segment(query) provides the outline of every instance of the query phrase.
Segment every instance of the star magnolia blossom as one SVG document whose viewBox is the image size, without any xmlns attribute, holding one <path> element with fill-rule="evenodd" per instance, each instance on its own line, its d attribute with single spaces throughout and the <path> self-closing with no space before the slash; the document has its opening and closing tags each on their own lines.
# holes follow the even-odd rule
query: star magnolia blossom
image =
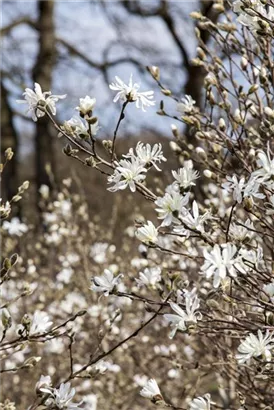
<svg viewBox="0 0 274 410">
<path fill-rule="evenodd" d="M 259 152 L 258 156 L 257 165 L 259 169 L 253 172 L 252 175 L 254 177 L 259 181 L 263 182 L 264 183 L 270 180 L 274 177 L 274 156 L 271 160 L 270 153 L 270 146 L 268 145 L 267 153 L 263 152 L 264 151 Z"/>
<path fill-rule="evenodd" d="M 145 166 L 154 166 L 158 171 L 162 170 L 157 166 L 156 162 L 166 161 L 166 159 L 163 155 L 162 146 L 159 142 L 159 144 L 154 144 L 152 148 L 150 144 L 145 144 L 145 146 L 142 142 L 138 142 L 136 148 L 136 157 L 132 148 L 130 148 L 129 153 L 123 156 L 130 159 L 132 158 L 136 158 Z"/>
<path fill-rule="evenodd" d="M 144 226 L 137 229 L 136 233 L 136 237 L 141 241 L 146 244 L 153 244 L 157 243 L 158 239 L 158 231 L 157 229 L 151 221 L 148 221 Z"/>
<path fill-rule="evenodd" d="M 268 329 L 263 337 L 261 330 L 258 330 L 258 337 L 255 335 L 250 333 L 246 338 L 240 345 L 238 348 L 239 353 L 235 356 L 239 364 L 243 364 L 249 361 L 253 357 L 259 358 L 258 357 L 262 356 L 263 360 L 271 361 L 272 356 L 271 351 L 274 347 L 274 336 L 273 332 L 270 334 Z"/>
<path fill-rule="evenodd" d="M 211 404 L 215 404 L 210 401 L 211 396 L 209 395 L 211 394 L 206 394 L 206 395 L 202 397 L 198 397 L 192 400 L 190 404 L 189 410 L 210 410 L 211 408 Z"/>
<path fill-rule="evenodd" d="M 35 311 L 34 315 L 33 316 L 29 332 L 30 335 L 33 335 L 43 333 L 47 331 L 52 325 L 53 322 L 52 322 L 46 312 L 40 311 Z"/>
<path fill-rule="evenodd" d="M 202 215 L 199 214 L 199 210 L 198 205 L 196 201 L 193 201 L 192 208 L 192 215 L 189 210 L 185 215 L 182 216 L 183 223 L 184 221 L 188 227 L 192 229 L 195 229 L 201 232 L 204 232 L 204 223 L 208 220 L 212 218 L 209 211 L 206 212 Z"/>
<path fill-rule="evenodd" d="M 143 163 L 139 159 L 135 158 L 131 158 L 131 161 L 127 160 L 121 160 L 116 167 L 113 175 L 108 177 L 108 183 L 115 183 L 112 187 L 108 188 L 109 191 L 114 192 L 118 190 L 123 190 L 129 187 L 132 192 L 136 192 L 136 183 L 140 183 L 145 179 L 147 170 L 144 167 Z"/>
<path fill-rule="evenodd" d="M 182 101 L 177 104 L 177 109 L 180 113 L 184 114 L 186 113 L 190 113 L 193 111 L 196 101 L 189 95 L 185 95 L 185 97 L 180 100 Z"/>
<path fill-rule="evenodd" d="M 237 19 L 241 24 L 248 27 L 252 31 L 256 33 L 256 30 L 259 30 L 261 27 L 259 23 L 260 20 L 264 20 L 259 16 L 261 15 L 268 20 L 273 21 L 274 19 L 274 10 L 273 6 L 269 5 L 267 10 L 264 4 L 259 0 L 250 0 L 250 9 L 245 5 L 242 0 L 236 0 L 233 4 L 233 11 L 240 15 Z M 259 14 L 254 16 L 253 10 Z M 252 14 L 245 11 L 246 10 L 251 10 Z"/>
<path fill-rule="evenodd" d="M 11 211 L 11 206 L 9 201 L 7 201 L 4 203 L 2 203 L 2 198 L 0 198 L 0 214 L 1 218 L 5 218 L 8 217 Z"/>
<path fill-rule="evenodd" d="M 176 314 L 177 315 L 171 314 L 165 314 L 164 317 L 167 321 L 171 323 L 172 330 L 169 337 L 172 339 L 176 335 L 177 330 L 184 331 L 187 329 L 187 325 L 191 323 L 197 323 L 197 320 L 201 320 L 201 313 L 196 311 L 200 307 L 200 302 L 198 297 L 196 294 L 196 290 L 195 288 L 190 292 L 185 290 L 185 300 L 186 310 L 183 310 L 177 303 L 170 302 L 171 307 Z"/>
<path fill-rule="evenodd" d="M 156 400 L 155 399 L 161 400 L 162 398 L 162 396 L 158 385 L 155 379 L 150 379 L 145 385 L 141 391 L 140 390 L 140 395 L 146 398 L 152 399 Z"/>
<path fill-rule="evenodd" d="M 100 127 L 98 125 L 98 121 L 97 121 L 93 124 L 89 124 L 89 126 L 85 123 L 78 117 L 73 117 L 69 120 L 64 122 L 64 123 L 61 127 L 61 128 L 66 134 L 70 135 L 84 139 L 86 139 L 90 138 L 90 137 L 88 130 L 89 128 L 93 137 L 96 135 Z M 60 137 L 64 134 L 60 133 L 59 132 L 58 137 Z"/>
<path fill-rule="evenodd" d="M 67 409 L 69 410 L 78 409 L 82 402 L 77 403 L 73 403 L 72 400 L 75 394 L 76 393 L 75 388 L 71 388 L 71 384 L 69 382 L 65 383 L 62 383 L 59 388 L 60 389 L 54 388 L 55 389 L 47 388 L 42 388 L 40 389 L 41 391 L 50 395 L 51 396 L 47 399 L 46 404 L 48 406 L 54 405 L 56 408 L 61 409 Z"/>
<path fill-rule="evenodd" d="M 143 111 L 146 111 L 144 107 L 151 106 L 155 105 L 155 101 L 153 101 L 154 93 L 153 91 L 142 92 L 138 92 L 139 88 L 140 88 L 140 84 L 136 83 L 133 84 L 132 78 L 132 74 L 131 74 L 128 86 L 117 76 L 115 77 L 116 83 L 114 82 L 109 85 L 109 88 L 114 91 L 118 91 L 113 101 L 116 102 L 120 99 L 124 102 L 128 101 L 129 102 L 136 102 L 136 107 L 139 108 L 141 107 Z"/>
<path fill-rule="evenodd" d="M 30 112 L 34 121 L 37 121 L 37 119 L 44 116 L 47 110 L 54 115 L 56 114 L 56 108 L 55 103 L 60 99 L 64 99 L 67 95 L 51 95 L 51 91 L 46 92 L 42 92 L 41 86 L 36 82 L 34 86 L 34 92 L 31 88 L 26 88 L 23 94 L 25 100 L 17 100 L 18 103 L 28 104 L 29 107 L 28 112 Z"/>
<path fill-rule="evenodd" d="M 35 390 L 38 391 L 42 388 L 46 388 L 50 387 L 52 383 L 51 381 L 51 377 L 49 376 L 44 376 L 42 374 L 39 380 L 36 384 L 35 386 Z"/>
<path fill-rule="evenodd" d="M 189 193 L 183 196 L 177 191 L 172 190 L 166 193 L 163 197 L 158 198 L 155 202 L 157 206 L 156 210 L 159 214 L 158 218 L 163 219 L 162 226 L 168 226 L 174 223 L 179 223 L 179 217 L 181 213 L 186 211 L 184 207 L 189 201 Z"/>
<path fill-rule="evenodd" d="M 201 269 L 201 273 L 205 274 L 207 278 L 208 278 L 214 275 L 213 286 L 216 288 L 220 286 L 221 280 L 226 279 L 227 272 L 233 277 L 237 277 L 237 269 L 241 271 L 242 273 L 246 273 L 243 267 L 241 258 L 236 256 L 237 250 L 236 245 L 228 243 L 221 246 L 215 244 L 213 249 L 210 253 L 205 249 L 204 252 L 205 262 Z"/>
<path fill-rule="evenodd" d="M 263 287 L 263 291 L 271 298 L 273 304 L 274 302 L 274 281 L 273 281 L 269 283 L 264 285 Z"/>
<path fill-rule="evenodd" d="M 233 199 L 239 203 L 242 203 L 243 198 L 250 197 L 254 197 L 260 199 L 266 198 L 264 194 L 258 192 L 260 186 L 260 182 L 254 177 L 253 173 L 250 178 L 246 183 L 243 176 L 239 181 L 235 173 L 232 177 L 228 176 L 226 178 L 228 181 L 222 184 L 222 188 L 229 192 L 233 192 Z"/>
<path fill-rule="evenodd" d="M 123 276 L 123 274 L 119 274 L 115 279 L 113 274 L 110 270 L 106 269 L 105 269 L 103 274 L 100 277 L 96 276 L 92 279 L 93 282 L 90 288 L 92 290 L 96 292 L 103 292 L 105 296 L 108 296 L 110 292 L 112 292 L 115 286 L 117 286 Z"/>
<path fill-rule="evenodd" d="M 144 272 L 140 272 L 139 275 L 139 279 L 135 279 L 138 284 L 138 286 L 144 286 L 142 285 L 149 286 L 155 288 L 158 282 L 159 283 L 161 280 L 161 268 L 159 267 L 151 267 L 153 268 L 148 268 L 144 269 Z"/>
<path fill-rule="evenodd" d="M 184 190 L 189 187 L 191 186 L 195 186 L 197 184 L 194 182 L 198 177 L 199 179 L 199 175 L 198 171 L 193 170 L 193 162 L 190 160 L 184 162 L 184 167 L 179 169 L 176 171 L 172 170 L 172 174 L 176 182 L 175 182 L 179 187 L 180 188 Z"/>
<path fill-rule="evenodd" d="M 84 97 L 86 98 L 80 98 L 80 102 L 79 106 L 76 107 L 76 111 L 77 110 L 83 115 L 90 114 L 94 108 L 96 101 L 96 99 L 95 98 L 91 98 L 88 96 Z"/>
</svg>

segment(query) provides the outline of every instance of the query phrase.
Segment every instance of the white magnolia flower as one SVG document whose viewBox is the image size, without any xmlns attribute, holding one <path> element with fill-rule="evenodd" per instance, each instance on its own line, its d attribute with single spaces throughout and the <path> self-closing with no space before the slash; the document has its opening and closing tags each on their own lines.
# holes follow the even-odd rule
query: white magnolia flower
<svg viewBox="0 0 274 410">
<path fill-rule="evenodd" d="M 270 180 L 274 177 L 274 156 L 271 160 L 270 151 L 270 146 L 268 145 L 267 153 L 260 151 L 258 154 L 257 167 L 258 165 L 259 169 L 253 172 L 252 175 L 253 179 L 254 177 L 260 182 L 264 183 Z"/>
<path fill-rule="evenodd" d="M 159 167 L 157 166 L 156 162 L 166 161 L 166 158 L 164 157 L 161 144 L 154 144 L 152 148 L 150 144 L 143 144 L 142 142 L 138 142 L 136 148 L 136 157 L 132 148 L 130 148 L 129 153 L 125 155 L 122 155 L 126 158 L 132 158 L 137 157 L 143 165 L 148 166 L 148 167 L 153 165 L 158 171 L 161 171 Z"/>
<path fill-rule="evenodd" d="M 158 218 L 163 219 L 162 226 L 168 226 L 174 223 L 178 223 L 180 222 L 178 218 L 181 213 L 185 213 L 186 211 L 184 207 L 188 204 L 189 198 L 189 193 L 184 196 L 174 190 L 165 193 L 164 197 L 160 197 L 154 202 L 157 206 L 156 210 L 159 214 Z"/>
<path fill-rule="evenodd" d="M 267 202 L 266 204 L 269 208 L 268 210 L 267 208 L 266 214 L 269 215 L 273 215 L 274 213 L 274 194 L 270 196 L 269 199 L 270 202 Z"/>
<path fill-rule="evenodd" d="M 159 283 L 161 280 L 161 268 L 159 267 L 153 267 L 151 268 L 145 268 L 144 271 L 139 273 L 139 278 L 135 280 L 138 284 L 138 286 L 142 286 L 144 285 L 148 287 L 150 286 L 154 288 L 156 287 L 157 283 Z"/>
<path fill-rule="evenodd" d="M 201 232 L 204 232 L 204 224 L 207 220 L 212 219 L 212 216 L 211 216 L 209 211 L 207 211 L 202 215 L 199 214 L 199 210 L 197 202 L 194 199 L 192 206 L 192 215 L 189 210 L 185 215 L 182 216 L 183 223 L 184 221 L 188 227 L 192 229 L 195 229 Z"/>
<path fill-rule="evenodd" d="M 100 127 L 98 125 L 98 121 L 97 121 L 93 124 L 88 125 L 82 121 L 79 117 L 78 117 L 73 116 L 70 120 L 64 122 L 63 126 L 61 126 L 65 133 L 78 137 L 82 139 L 88 139 L 90 136 L 88 130 L 90 126 L 91 133 L 94 137 L 96 135 Z M 58 136 L 62 136 L 61 132 Z"/>
<path fill-rule="evenodd" d="M 171 302 L 170 303 L 171 308 L 177 313 L 175 314 L 165 314 L 164 317 L 167 321 L 171 323 L 172 330 L 169 337 L 172 338 L 176 335 L 177 330 L 184 331 L 187 329 L 187 325 L 193 323 L 197 323 L 197 320 L 201 319 L 201 313 L 197 311 L 200 305 L 200 301 L 196 293 L 195 287 L 191 292 L 187 291 L 184 291 L 186 309 L 184 311 L 178 304 Z"/>
<path fill-rule="evenodd" d="M 34 335 L 42 333 L 44 333 L 51 327 L 53 323 L 50 319 L 50 318 L 46 312 L 37 310 L 34 314 L 32 320 L 29 332 L 30 335 Z"/>
<path fill-rule="evenodd" d="M 273 333 L 270 334 L 268 329 L 263 337 L 261 330 L 258 330 L 258 336 L 251 333 L 247 336 L 245 340 L 242 342 L 238 348 L 238 353 L 235 358 L 238 360 L 239 364 L 243 364 L 249 361 L 253 357 L 259 358 L 261 355 L 263 360 L 270 361 L 272 356 L 271 351 L 274 347 L 274 338 Z"/>
<path fill-rule="evenodd" d="M 237 248 L 234 244 L 226 243 L 221 247 L 216 243 L 210 253 L 205 249 L 204 252 L 205 262 L 201 269 L 201 273 L 204 273 L 208 279 L 214 274 L 213 287 L 218 288 L 222 280 L 226 278 L 228 272 L 232 277 L 237 277 L 237 268 L 240 272 L 245 273 L 245 269 L 243 268 L 242 263 L 241 257 L 236 255 L 237 253 Z"/>
<path fill-rule="evenodd" d="M 145 385 L 141 391 L 140 390 L 140 395 L 146 398 L 153 400 L 153 399 L 160 400 L 162 399 L 162 395 L 160 391 L 159 387 L 155 379 L 150 379 Z"/>
<path fill-rule="evenodd" d="M 0 198 L 0 215 L 1 219 L 2 217 L 4 218 L 8 217 L 11 211 L 11 206 L 9 201 L 7 201 L 4 203 L 2 203 L 2 198 Z"/>
<path fill-rule="evenodd" d="M 32 118 L 35 122 L 39 118 L 44 116 L 47 110 L 54 115 L 56 114 L 56 110 L 55 103 L 60 99 L 64 99 L 67 95 L 51 95 L 51 91 L 46 92 L 42 92 L 41 86 L 35 82 L 34 91 L 30 88 L 26 88 L 23 94 L 25 100 L 17 100 L 18 103 L 27 103 L 29 107 L 28 112 L 31 112 Z"/>
<path fill-rule="evenodd" d="M 256 268 L 258 268 L 258 266 L 262 260 L 263 258 L 263 249 L 259 246 L 256 250 L 252 249 L 249 249 L 241 248 L 239 252 L 239 255 L 241 259 L 240 263 L 244 270 L 248 270 L 248 266 L 243 262 L 247 262 L 250 264 L 255 265 Z"/>
<path fill-rule="evenodd" d="M 239 16 L 237 19 L 241 24 L 248 27 L 251 31 L 255 32 L 260 29 L 259 21 L 263 19 L 260 16 L 260 15 L 264 17 L 268 20 L 273 21 L 274 19 L 274 8 L 270 4 L 267 10 L 260 0 L 250 0 L 250 6 L 248 9 L 242 0 L 236 0 L 233 4 L 233 9 Z M 254 11 L 258 13 L 259 14 L 254 14 Z"/>
<path fill-rule="evenodd" d="M 145 225 L 137 229 L 136 233 L 136 237 L 142 242 L 149 245 L 150 244 L 152 243 L 153 244 L 157 243 L 158 239 L 158 231 L 157 229 L 151 221 L 148 221 Z"/>
<path fill-rule="evenodd" d="M 194 399 L 190 402 L 190 405 L 189 410 L 210 410 L 211 408 L 211 404 L 214 404 L 210 401 L 211 397 L 210 394 L 207 394 L 202 397 L 198 397 Z"/>
<path fill-rule="evenodd" d="M 231 223 L 229 232 L 232 238 L 237 241 L 242 242 L 243 242 L 248 239 L 250 240 L 254 235 L 254 233 L 255 232 L 251 231 L 255 229 L 253 222 L 249 219 L 248 219 L 244 222 L 243 226 L 236 223 Z"/>
<path fill-rule="evenodd" d="M 10 220 L 12 221 L 4 221 L 2 226 L 4 230 L 9 231 L 7 232 L 11 235 L 22 236 L 22 234 L 28 231 L 28 228 L 26 224 L 20 222 L 19 218 L 18 217 L 14 217 Z"/>
<path fill-rule="evenodd" d="M 71 388 L 71 384 L 69 382 L 65 383 L 61 383 L 59 389 L 55 388 L 54 389 L 48 388 L 41 388 L 41 391 L 50 395 L 50 397 L 46 400 L 46 404 L 47 406 L 51 405 L 55 406 L 59 409 L 67 409 L 69 410 L 78 409 L 82 402 L 77 403 L 73 403 L 72 400 L 75 394 L 76 393 L 75 388 Z"/>
<path fill-rule="evenodd" d="M 80 98 L 80 102 L 79 106 L 76 107 L 76 111 L 77 110 L 83 115 L 90 114 L 94 108 L 96 101 L 96 99 L 95 98 L 91 98 L 88 96 L 84 97 L 86 98 Z"/>
<path fill-rule="evenodd" d="M 263 291 L 269 296 L 273 304 L 274 302 L 274 281 L 273 281 L 269 283 L 264 285 L 263 287 Z"/>
<path fill-rule="evenodd" d="M 96 277 L 92 278 L 92 282 L 93 282 L 90 288 L 92 290 L 96 292 L 103 292 L 105 296 L 108 296 L 110 292 L 112 292 L 115 287 L 116 286 L 117 286 L 123 276 L 123 274 L 119 274 L 115 279 L 113 274 L 110 270 L 106 269 L 105 269 L 103 274 L 99 277 L 100 276 L 94 276 Z"/>
<path fill-rule="evenodd" d="M 117 373 L 121 370 L 120 366 L 117 365 L 107 361 L 101 360 L 91 367 L 91 372 L 94 373 L 98 373 L 102 374 L 106 372 L 107 370 L 112 372 Z"/>
<path fill-rule="evenodd" d="M 35 386 L 35 390 L 38 391 L 42 388 L 46 388 L 51 386 L 52 382 L 51 381 L 51 376 L 44 376 L 42 374 L 39 380 L 36 384 Z"/>
<path fill-rule="evenodd" d="M 182 101 L 177 104 L 177 111 L 178 111 L 183 114 L 187 113 L 191 113 L 193 111 L 196 101 L 189 95 L 185 95 L 185 97 L 180 100 Z"/>
<path fill-rule="evenodd" d="M 123 190 L 129 187 L 132 192 L 136 192 L 136 183 L 140 183 L 145 180 L 147 170 L 144 165 L 139 159 L 135 158 L 131 158 L 131 161 L 127 160 L 121 160 L 116 167 L 114 171 L 113 175 L 108 177 L 108 183 L 115 183 L 112 187 L 108 188 L 109 191 L 114 192 L 118 190 Z"/>
<path fill-rule="evenodd" d="M 252 197 L 260 199 L 264 199 L 265 197 L 265 195 L 261 193 L 258 192 L 261 184 L 260 183 L 260 182 L 256 180 L 252 175 L 245 185 L 243 192 L 243 197 Z"/>
<path fill-rule="evenodd" d="M 155 101 L 153 101 L 154 93 L 153 91 L 139 92 L 140 84 L 136 83 L 133 84 L 132 78 L 132 74 L 131 74 L 128 86 L 117 76 L 115 76 L 116 83 L 112 82 L 109 86 L 110 90 L 118 91 L 113 101 L 117 102 L 120 98 L 122 102 L 136 102 L 136 107 L 139 108 L 141 107 L 144 112 L 146 106 L 151 106 L 155 105 Z"/>
<path fill-rule="evenodd" d="M 235 174 L 231 177 L 232 176 L 227 176 L 226 178 L 227 180 L 228 181 L 222 184 L 222 188 L 224 189 L 228 192 L 233 192 L 233 199 L 239 203 L 241 203 L 243 198 L 243 195 L 242 195 L 245 184 L 245 179 L 243 176 L 238 182 L 238 179 L 236 175 Z"/>
<path fill-rule="evenodd" d="M 176 182 L 175 182 L 183 191 L 191 186 L 195 186 L 197 184 L 194 182 L 198 177 L 199 179 L 199 175 L 198 171 L 193 170 L 193 164 L 192 160 L 189 160 L 184 162 L 184 167 L 179 169 L 176 171 L 172 170 L 172 174 Z"/>
</svg>

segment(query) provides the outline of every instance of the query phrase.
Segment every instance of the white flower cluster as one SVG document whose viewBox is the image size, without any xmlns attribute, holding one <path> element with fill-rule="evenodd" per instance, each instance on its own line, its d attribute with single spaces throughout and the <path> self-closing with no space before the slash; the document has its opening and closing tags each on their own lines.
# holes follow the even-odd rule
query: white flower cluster
<svg viewBox="0 0 274 410">
<path fill-rule="evenodd" d="M 125 159 L 120 160 L 116 165 L 114 172 L 111 176 L 108 177 L 108 183 L 115 184 L 107 190 L 114 192 L 118 190 L 123 190 L 129 187 L 132 192 L 136 192 L 136 184 L 141 183 L 145 180 L 147 171 L 149 167 L 154 166 L 158 170 L 160 170 L 157 165 L 156 162 L 166 161 L 166 159 L 163 155 L 162 148 L 161 144 L 154 144 L 153 148 L 149 143 L 145 145 L 139 141 L 136 147 L 136 155 L 133 150 L 134 149 L 130 149 L 129 153 L 123 156 Z"/>
<path fill-rule="evenodd" d="M 213 281 L 213 286 L 216 288 L 220 286 L 220 284 L 224 282 L 228 273 L 232 278 L 237 276 L 238 271 L 243 274 L 246 274 L 248 270 L 248 266 L 245 265 L 245 260 L 255 264 L 260 260 L 260 256 L 256 252 L 252 251 L 247 251 L 243 248 L 239 251 L 235 245 L 231 243 L 227 243 L 221 245 L 215 244 L 212 250 L 209 253 L 205 248 L 204 252 L 205 262 L 201 268 L 201 273 L 206 275 L 206 278 L 211 278 L 209 277 L 214 276 Z"/>
<path fill-rule="evenodd" d="M 184 332 L 190 324 L 194 324 L 203 317 L 198 310 L 200 306 L 200 301 L 196 293 L 196 288 L 194 288 L 190 291 L 184 290 L 183 293 L 184 294 L 185 310 L 182 309 L 177 303 L 170 302 L 171 309 L 177 314 L 165 314 L 164 317 L 167 321 L 171 323 L 172 330 L 170 334 L 170 338 L 173 338 L 178 330 L 182 331 Z"/>
<path fill-rule="evenodd" d="M 71 410 L 81 408 L 79 407 L 82 403 L 82 401 L 78 403 L 72 402 L 73 397 L 74 397 L 76 392 L 75 388 L 71 388 L 71 384 L 68 382 L 66 383 L 61 383 L 60 387 L 58 388 L 51 388 L 50 386 L 46 387 L 40 387 L 40 391 L 49 395 L 50 396 L 46 401 L 46 405 L 49 406 L 55 406 L 55 408 L 60 409 L 64 409 Z M 48 379 L 47 382 L 48 384 Z"/>
<path fill-rule="evenodd" d="M 258 330 L 258 336 L 251 333 L 242 342 L 238 348 L 238 353 L 235 358 L 238 360 L 239 364 L 243 364 L 250 361 L 251 357 L 257 358 L 261 358 L 266 361 L 271 361 L 272 355 L 272 351 L 274 348 L 274 332 L 270 333 L 268 329 L 263 336 L 262 330 Z"/>
<path fill-rule="evenodd" d="M 95 276 L 92 280 L 91 290 L 97 292 L 103 292 L 104 295 L 107 296 L 111 293 L 118 284 L 123 276 L 123 274 L 120 274 L 116 277 L 114 277 L 113 272 L 107 269 L 105 269 L 103 274 L 99 277 L 100 276 Z"/>
<path fill-rule="evenodd" d="M 254 32 L 261 29 L 261 21 L 274 21 L 274 7 L 270 4 L 266 8 L 265 2 L 258 0 L 248 0 L 250 5 L 249 6 L 241 0 L 236 0 L 233 4 L 233 9 L 235 13 L 239 14 L 237 19 L 241 24 L 250 28 Z"/>
</svg>

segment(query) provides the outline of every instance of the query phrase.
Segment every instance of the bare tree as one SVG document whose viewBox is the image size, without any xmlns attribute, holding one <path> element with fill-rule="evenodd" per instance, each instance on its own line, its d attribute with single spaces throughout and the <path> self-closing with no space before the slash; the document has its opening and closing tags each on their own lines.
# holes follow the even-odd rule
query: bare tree
<svg viewBox="0 0 274 410">
<path fill-rule="evenodd" d="M 5 171 L 6 178 L 3 181 L 2 189 L 3 189 L 1 194 L 4 200 L 10 199 L 16 193 L 17 189 L 17 173 L 18 163 L 17 159 L 18 143 L 18 137 L 16 129 L 13 123 L 13 112 L 8 99 L 8 92 L 6 88 L 2 78 L 1 83 L 1 158 L 2 156 L 1 162 L 5 162 L 4 161 L 5 152 L 7 148 L 12 148 L 14 154 L 13 161 L 10 161 Z"/>
<path fill-rule="evenodd" d="M 48 1 L 38 1 L 37 5 L 39 14 L 38 20 L 36 25 L 39 35 L 39 50 L 34 68 L 33 69 L 33 80 L 41 85 L 42 89 L 47 91 L 51 89 L 53 70 L 55 65 L 56 57 L 55 26 L 54 28 L 54 0 L 50 0 Z M 48 166 L 53 172 L 55 168 L 54 153 L 54 138 L 51 132 L 51 127 L 46 116 L 39 120 L 36 125 L 35 137 L 36 169 L 36 182 L 38 188 L 41 184 L 52 185 L 47 170 Z"/>
</svg>

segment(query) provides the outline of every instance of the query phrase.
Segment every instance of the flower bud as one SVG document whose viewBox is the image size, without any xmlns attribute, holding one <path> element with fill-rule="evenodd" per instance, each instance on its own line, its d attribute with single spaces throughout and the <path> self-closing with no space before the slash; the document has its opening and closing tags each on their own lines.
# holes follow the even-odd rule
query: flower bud
<svg viewBox="0 0 274 410">
<path fill-rule="evenodd" d="M 170 141 L 169 146 L 170 144 L 170 147 L 172 150 L 173 151 L 176 153 L 181 153 L 182 150 L 181 149 L 177 143 L 173 141 Z"/>
<path fill-rule="evenodd" d="M 274 109 L 273 111 L 270 107 L 266 106 L 268 107 L 264 107 L 264 112 L 268 117 L 273 118 L 274 118 Z"/>
<path fill-rule="evenodd" d="M 225 131 L 226 129 L 226 124 L 223 118 L 220 118 L 218 124 L 221 131 Z"/>
<path fill-rule="evenodd" d="M 160 80 L 160 72 L 159 67 L 155 66 L 148 66 L 147 69 L 152 76 L 152 77 L 158 81 Z"/>
<path fill-rule="evenodd" d="M 246 57 L 244 55 L 241 59 L 241 68 L 245 71 L 248 65 L 248 61 Z"/>
<path fill-rule="evenodd" d="M 12 319 L 10 314 L 7 308 L 3 308 L 2 311 L 2 316 L 1 318 L 2 324 L 5 330 L 6 330 L 11 327 L 12 323 Z"/>
<path fill-rule="evenodd" d="M 200 158 L 205 161 L 207 160 L 207 155 L 204 149 L 200 147 L 197 147 L 195 150 L 197 154 L 199 157 Z"/>
<path fill-rule="evenodd" d="M 211 179 L 213 175 L 212 171 L 211 171 L 207 169 L 203 171 L 203 175 L 207 178 Z"/>
<path fill-rule="evenodd" d="M 172 93 L 169 89 L 161 89 L 161 91 L 165 96 L 169 96 L 173 94 Z"/>
<path fill-rule="evenodd" d="M 7 160 L 7 161 L 11 160 L 14 154 L 12 150 L 13 149 L 9 147 L 9 149 L 8 147 L 5 151 L 5 156 Z"/>
</svg>

